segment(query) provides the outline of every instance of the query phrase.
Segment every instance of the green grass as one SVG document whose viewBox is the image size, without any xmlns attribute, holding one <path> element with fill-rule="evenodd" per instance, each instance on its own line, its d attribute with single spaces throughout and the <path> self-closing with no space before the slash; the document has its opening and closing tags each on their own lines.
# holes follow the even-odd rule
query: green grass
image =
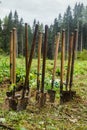
<svg viewBox="0 0 87 130">
<path fill-rule="evenodd" d="M 31 100 L 31 104 L 29 104 L 26 110 L 18 112 L 12 111 L 10 109 L 10 111 L 6 108 L 6 104 L 5 100 L 6 96 L 6 92 L 8 88 L 9 85 L 5 83 L 2 84 L 2 82 L 6 79 L 10 77 L 9 66 L 9 57 L 7 56 L 0 56 L 0 84 L 1 82 L 0 89 L 0 121 L 1 119 L 3 123 L 15 128 L 15 130 L 87 130 L 87 84 L 87 61 L 83 60 L 85 61 L 79 60 L 81 61 L 75 61 L 74 78 L 73 86 L 73 90 L 76 90 L 78 97 L 73 100 L 73 101 L 66 103 L 62 105 L 59 105 L 59 84 L 55 84 L 54 88 L 57 92 L 56 96 L 56 100 L 54 104 L 50 104 L 48 101 L 46 104 L 43 108 L 39 108 L 34 104 L 35 100 L 33 97 Z M 16 66 L 17 67 L 16 71 L 17 77 L 17 81 L 22 82 L 24 82 L 25 74 L 25 59 L 23 58 L 17 58 L 16 63 L 17 63 Z M 45 85 L 45 90 L 49 89 L 51 85 L 50 81 L 52 77 L 53 60 L 47 60 L 46 63 Z M 32 89 L 35 88 L 36 88 L 36 74 L 35 74 L 37 71 L 37 59 L 34 59 L 32 63 L 30 74 L 30 84 Z M 56 79 L 59 79 L 58 72 L 60 72 L 60 62 L 58 59 L 57 64 L 56 75 Z M 65 67 L 64 76 L 65 78 L 67 66 L 67 62 L 66 60 Z M 0 128 L 2 130 L 7 130 L 5 129 L 4 129 Z M 41 72 L 42 70 L 42 65 L 41 67 Z M 42 59 L 41 62 L 42 64 Z M 33 103 L 32 101 L 33 99 Z"/>
</svg>

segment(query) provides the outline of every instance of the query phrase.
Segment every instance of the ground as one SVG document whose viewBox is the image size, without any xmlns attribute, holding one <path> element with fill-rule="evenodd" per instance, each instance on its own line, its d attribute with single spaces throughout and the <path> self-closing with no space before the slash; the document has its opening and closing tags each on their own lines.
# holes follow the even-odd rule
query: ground
<svg viewBox="0 0 87 130">
<path fill-rule="evenodd" d="M 28 105 L 26 109 L 27 110 L 19 111 L 15 111 L 9 110 L 7 101 L 6 100 L 6 91 L 8 90 L 9 84 L 7 80 L 8 78 L 9 80 L 9 61 L 8 57 L 5 56 L 4 61 L 2 56 L 1 58 L 0 56 L 0 66 L 1 70 L 0 71 L 0 75 L 3 76 L 1 82 L 0 87 L 0 130 L 7 130 L 3 127 L 1 127 L 1 124 L 3 124 L 12 128 L 15 130 L 87 130 L 87 84 L 87 61 L 76 61 L 75 63 L 74 78 L 73 87 L 72 89 L 76 91 L 76 96 L 72 101 L 62 104 L 60 104 L 59 99 L 59 88 L 58 84 L 54 89 L 57 91 L 55 103 L 50 103 L 48 100 L 45 105 L 45 106 L 41 108 L 36 104 L 35 97 L 36 77 L 35 73 L 37 69 L 35 66 L 37 66 L 37 59 L 34 59 L 32 65 L 30 77 L 31 91 L 33 91 Z M 47 60 L 46 73 L 45 87 L 46 89 L 50 88 L 50 82 L 52 75 L 51 76 L 52 73 L 53 61 Z M 22 75 L 21 81 L 18 82 L 23 82 L 24 78 L 24 62 L 25 64 L 24 58 L 18 58 L 17 61 L 17 78 L 21 79 L 20 78 L 20 75 Z M 58 72 L 59 74 L 59 62 L 58 60 L 56 74 L 56 79 L 58 78 L 59 80 Z M 67 66 L 65 63 L 65 75 Z M 11 129 L 7 129 L 8 130 L 10 130 Z"/>
</svg>

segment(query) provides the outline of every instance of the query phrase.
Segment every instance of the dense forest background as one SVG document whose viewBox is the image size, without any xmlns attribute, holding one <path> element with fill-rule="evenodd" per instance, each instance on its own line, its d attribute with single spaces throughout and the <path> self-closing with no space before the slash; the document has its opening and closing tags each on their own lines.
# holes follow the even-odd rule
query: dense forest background
<svg viewBox="0 0 87 130">
<path fill-rule="evenodd" d="M 78 35 L 77 48 L 78 51 L 82 51 L 83 49 L 87 49 L 87 6 L 84 6 L 83 3 L 76 3 L 73 10 L 72 10 L 70 6 L 68 6 L 63 16 L 60 14 L 58 14 L 58 17 L 54 19 L 54 23 L 49 26 L 48 45 L 47 57 L 50 59 L 52 59 L 54 54 L 54 47 L 55 35 L 63 29 L 65 29 L 66 35 L 66 45 L 65 49 L 67 53 L 69 42 L 69 37 L 72 31 L 73 32 L 77 27 L 78 31 Z M 9 54 L 10 44 L 9 42 L 10 38 L 10 32 L 14 26 L 15 27 L 17 28 L 17 51 L 18 55 L 24 55 L 25 45 L 25 25 L 23 19 L 24 18 L 19 18 L 17 11 L 15 9 L 14 15 L 11 10 L 10 12 L 7 17 L 6 15 L 2 21 L 0 18 L 0 48 L 5 52 Z M 35 19 L 34 18 L 33 24 L 31 27 L 28 23 L 28 27 L 29 43 L 29 49 L 30 51 L 34 29 L 36 24 L 39 24 L 39 31 L 44 32 L 44 27 L 43 23 L 41 23 Z M 35 57 L 37 55 L 36 53 Z"/>
</svg>

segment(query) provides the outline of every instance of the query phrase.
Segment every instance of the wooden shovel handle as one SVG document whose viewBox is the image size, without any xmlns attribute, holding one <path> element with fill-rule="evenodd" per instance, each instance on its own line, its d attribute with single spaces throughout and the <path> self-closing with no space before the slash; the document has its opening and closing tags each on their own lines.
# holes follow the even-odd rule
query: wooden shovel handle
<svg viewBox="0 0 87 130">
<path fill-rule="evenodd" d="M 55 39 L 56 44 L 54 57 L 54 64 L 52 77 L 52 88 L 50 89 L 53 89 L 53 86 L 55 77 L 56 65 L 58 54 L 59 45 L 60 37 L 60 33 L 58 33 Z"/>
<path fill-rule="evenodd" d="M 38 47 L 38 59 L 37 72 L 37 90 L 39 90 L 39 86 L 40 82 L 39 84 L 40 80 L 40 75 L 39 77 L 40 71 L 40 65 L 41 53 L 42 41 L 42 35 L 44 34 L 40 33 L 39 32 L 39 36 Z"/>
<path fill-rule="evenodd" d="M 75 55 L 76 46 L 77 40 L 78 30 L 76 29 L 74 33 L 74 39 L 73 44 L 72 57 L 71 69 L 70 78 L 70 84 L 69 89 L 71 92 L 71 89 L 73 81 L 73 77 L 74 67 Z"/>
<path fill-rule="evenodd" d="M 68 64 L 67 69 L 66 82 L 66 92 L 68 89 L 69 81 L 70 77 L 69 79 L 70 75 L 71 67 L 72 53 L 73 41 L 74 34 L 72 33 L 71 33 L 69 45 L 69 49 L 68 58 Z"/>
<path fill-rule="evenodd" d="M 16 81 L 16 49 L 17 39 L 16 35 L 17 36 L 16 32 L 16 28 L 13 28 L 13 82 L 15 85 Z"/>
<path fill-rule="evenodd" d="M 43 59 L 42 72 L 42 80 L 41 89 L 41 93 L 44 93 L 44 83 L 45 73 L 46 59 L 47 47 L 47 43 L 48 31 L 48 27 L 49 26 L 45 25 L 45 32 L 44 41 L 43 54 Z"/>
<path fill-rule="evenodd" d="M 28 64 L 27 68 L 28 66 L 25 78 L 25 82 L 24 87 L 22 93 L 22 99 L 23 99 L 25 95 L 26 90 L 27 88 L 29 92 L 29 76 L 31 65 L 34 52 L 36 42 L 36 38 L 38 30 L 38 25 L 36 25 L 33 39 L 31 50 L 28 62 Z"/>
<path fill-rule="evenodd" d="M 13 81 L 13 31 L 11 31 L 10 34 L 10 82 L 12 85 Z"/>
<path fill-rule="evenodd" d="M 26 75 L 25 80 L 25 86 L 29 85 L 28 84 L 28 79 L 30 71 L 32 60 L 34 53 L 35 46 L 36 42 L 36 38 L 38 30 L 38 25 L 36 25 L 34 35 L 32 44 L 29 58 L 28 62 L 28 66 Z"/>
<path fill-rule="evenodd" d="M 63 87 L 63 82 L 64 68 L 64 63 L 65 49 L 65 30 L 63 28 L 62 33 L 62 38 L 61 51 L 61 69 L 60 82 L 60 93 L 62 93 Z"/>
<path fill-rule="evenodd" d="M 28 25 L 29 24 L 25 23 L 25 56 L 26 68 L 26 72 L 27 74 L 28 64 L 28 55 L 29 57 L 28 52 Z"/>
</svg>

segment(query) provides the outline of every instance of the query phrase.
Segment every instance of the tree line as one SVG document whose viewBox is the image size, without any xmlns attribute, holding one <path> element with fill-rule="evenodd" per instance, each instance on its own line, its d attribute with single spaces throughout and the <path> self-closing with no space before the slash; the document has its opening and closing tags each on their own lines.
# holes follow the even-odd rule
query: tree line
<svg viewBox="0 0 87 130">
<path fill-rule="evenodd" d="M 66 51 L 67 52 L 69 44 L 69 39 L 71 32 L 73 32 L 77 27 L 78 31 L 77 50 L 80 51 L 84 50 L 82 49 L 87 49 L 87 6 L 83 6 L 85 5 L 82 3 L 76 3 L 73 10 L 72 10 L 70 6 L 68 6 L 63 16 L 59 13 L 57 18 L 55 18 L 53 24 L 52 23 L 49 27 L 48 34 L 48 44 L 47 57 L 51 59 L 52 59 L 54 55 L 55 37 L 55 36 L 57 33 L 62 31 L 62 29 L 65 29 L 66 35 L 65 49 Z M 20 54 L 24 55 L 24 51 L 25 49 L 24 45 L 25 37 L 25 28 L 23 18 L 21 18 L 19 19 L 17 11 L 14 12 L 14 15 L 11 10 L 10 12 L 7 17 L 6 15 L 2 21 L 0 18 L 0 47 L 3 51 L 8 53 L 10 48 L 9 46 L 10 32 L 11 31 L 13 27 L 17 28 L 17 45 L 18 45 L 17 49 L 17 53 Z M 30 49 L 32 41 L 33 34 L 34 30 L 36 24 L 39 24 L 39 30 L 40 32 L 44 32 L 44 27 L 43 23 L 41 23 L 35 19 L 34 18 L 33 24 L 31 27 L 28 23 L 28 27 L 29 43 L 29 49 Z M 35 57 L 37 55 L 36 53 Z M 37 51 L 37 46 L 36 49 Z"/>
</svg>

